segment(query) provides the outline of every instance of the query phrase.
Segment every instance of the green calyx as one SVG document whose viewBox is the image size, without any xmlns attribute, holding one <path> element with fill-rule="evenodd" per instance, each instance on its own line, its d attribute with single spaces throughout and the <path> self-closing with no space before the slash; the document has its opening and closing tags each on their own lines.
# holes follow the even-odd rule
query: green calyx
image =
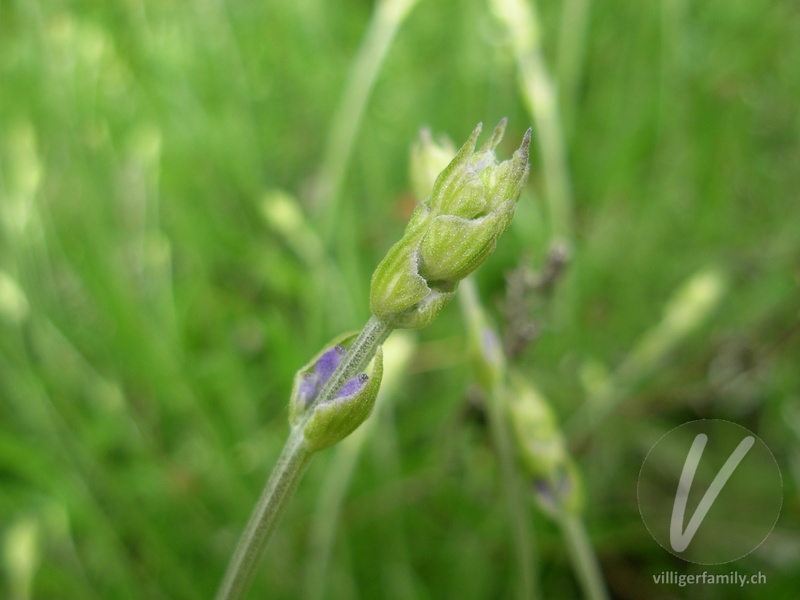
<svg viewBox="0 0 800 600">
<path fill-rule="evenodd" d="M 371 285 L 371 307 L 373 314 L 379 317 L 384 317 L 397 315 L 418 304 L 432 292 L 426 280 L 419 273 L 419 245 L 423 238 L 420 234 L 411 235 L 407 234 L 392 247 L 377 268 L 373 275 Z M 409 225 L 413 224 L 413 218 Z"/>
<path fill-rule="evenodd" d="M 339 442 L 349 435 L 367 419 L 373 410 L 383 375 L 383 356 L 382 349 L 378 349 L 373 362 L 373 368 L 368 377 L 362 373 L 365 383 L 353 393 L 337 396 L 330 400 L 322 402 L 313 407 L 311 414 L 303 429 L 304 442 L 306 447 L 309 451 L 314 452 L 327 448 Z"/>
<path fill-rule="evenodd" d="M 498 237 L 504 232 L 513 217 L 516 201 L 508 200 L 492 212 L 479 218 L 467 219 L 452 215 L 442 215 L 433 219 L 419 247 L 419 266 L 420 274 L 426 281 L 459 281 L 471 273 L 487 260 L 495 249 Z"/>
<path fill-rule="evenodd" d="M 359 334 L 353 331 L 334 338 L 307 364 L 298 371 L 295 378 L 289 406 L 289 420 L 292 427 L 302 429 L 305 448 L 312 452 L 324 449 L 344 439 L 365 421 L 373 409 L 383 374 L 383 352 L 379 347 L 372 362 L 372 369 L 362 373 L 355 373 L 335 389 L 331 388 L 331 381 L 335 381 L 336 374 L 348 357 Z"/>
<path fill-rule="evenodd" d="M 321 382 L 310 380 L 314 377 L 315 368 L 323 357 L 331 353 L 332 349 L 339 347 L 346 348 L 358 335 L 358 331 L 339 335 L 326 344 L 309 362 L 298 370 L 294 378 L 289 404 L 289 421 L 292 426 L 296 425 L 314 402 L 316 394 L 321 386 Z"/>
<path fill-rule="evenodd" d="M 520 147 L 511 159 L 498 164 L 494 151 L 502 138 L 505 128 L 505 119 L 496 128 L 484 146 L 475 151 L 481 125 L 477 126 L 461 149 L 435 180 L 430 197 L 419 205 L 412 216 L 403 236 L 387 254 L 374 273 L 371 288 L 371 308 L 374 315 L 391 323 L 396 327 L 417 328 L 426 326 L 452 298 L 458 282 L 483 264 L 495 249 L 497 240 L 510 223 L 528 172 L 528 152 L 530 130 L 526 134 Z M 426 175 L 422 166 L 418 166 L 418 194 L 426 185 Z M 440 159 L 442 154 L 438 149 L 433 154 Z M 427 155 L 434 151 L 429 144 Z"/>
</svg>

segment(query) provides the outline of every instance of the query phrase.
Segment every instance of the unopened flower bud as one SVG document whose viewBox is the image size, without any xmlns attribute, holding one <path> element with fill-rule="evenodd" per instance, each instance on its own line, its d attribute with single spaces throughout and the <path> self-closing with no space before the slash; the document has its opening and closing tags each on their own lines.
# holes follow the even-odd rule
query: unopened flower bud
<svg viewBox="0 0 800 600">
<path fill-rule="evenodd" d="M 299 418 L 313 403 L 339 365 L 346 352 L 345 344 L 351 341 L 356 337 L 357 333 L 349 333 L 338 337 L 333 340 L 307 364 L 298 371 L 296 375 L 290 401 L 290 422 L 294 425 Z"/>
<path fill-rule="evenodd" d="M 290 423 L 294 426 L 302 426 L 306 448 L 311 451 L 321 450 L 341 440 L 357 428 L 370 415 L 381 382 L 383 370 L 381 349 L 377 351 L 370 374 L 361 373 L 344 382 L 338 389 L 325 391 L 325 398 L 321 395 L 347 353 L 349 344 L 357 337 L 358 333 L 348 333 L 334 339 L 296 374 L 290 402 Z"/>
<path fill-rule="evenodd" d="M 558 466 L 545 477 L 534 478 L 533 485 L 534 495 L 543 512 L 554 518 L 558 518 L 566 514 L 579 514 L 583 508 L 583 488 L 574 462 L 571 458 Z"/>
<path fill-rule="evenodd" d="M 466 279 L 458 290 L 465 319 L 468 326 L 468 354 L 471 370 L 477 382 L 487 393 L 492 394 L 505 379 L 507 374 L 507 367 L 504 351 L 497 332 L 492 325 L 480 301 L 474 279 Z"/>
<path fill-rule="evenodd" d="M 445 215 L 434 218 L 419 247 L 419 274 L 428 281 L 459 281 L 468 275 L 485 262 L 495 249 L 497 239 L 505 230 L 513 217 L 516 202 L 509 200 L 489 214 L 477 218 L 467 219 L 451 215 Z"/>
<path fill-rule="evenodd" d="M 439 174 L 452 160 L 457 152 L 450 140 L 443 138 L 434 140 L 429 129 L 423 129 L 420 134 L 420 140 L 412 147 L 410 159 L 410 177 L 413 192 L 418 201 L 423 201 L 429 197 L 435 182 Z"/>
<path fill-rule="evenodd" d="M 304 426 L 303 433 L 306 448 L 313 452 L 332 446 L 347 437 L 367 419 L 373 410 L 383 374 L 383 351 L 379 349 L 374 359 L 371 375 L 362 373 L 346 382 L 335 394 L 333 399 L 321 402 L 313 406 L 311 416 Z"/>
<path fill-rule="evenodd" d="M 476 127 L 468 140 L 435 181 L 430 197 L 417 207 L 401 240 L 390 250 L 373 275 L 371 290 L 371 308 L 374 315 L 390 322 L 396 327 L 424 327 L 452 297 L 458 282 L 484 263 L 494 250 L 498 238 L 509 225 L 528 172 L 528 151 L 530 131 L 526 133 L 521 146 L 510 160 L 498 164 L 494 152 L 506 128 L 503 119 L 481 150 L 474 150 L 481 126 Z"/>
</svg>

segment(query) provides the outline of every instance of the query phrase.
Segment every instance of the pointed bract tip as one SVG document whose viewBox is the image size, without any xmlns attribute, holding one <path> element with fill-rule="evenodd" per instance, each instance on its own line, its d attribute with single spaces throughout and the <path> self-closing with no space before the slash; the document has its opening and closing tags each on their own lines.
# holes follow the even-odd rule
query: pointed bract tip
<svg viewBox="0 0 800 600">
<path fill-rule="evenodd" d="M 503 117 L 493 131 L 491 135 L 484 145 L 481 148 L 480 152 L 491 151 L 495 149 L 503 138 L 508 121 L 507 117 Z"/>
<path fill-rule="evenodd" d="M 531 141 L 532 129 L 528 128 L 524 135 L 523 139 L 519 148 L 515 154 L 519 154 L 522 159 L 527 163 L 529 154 L 530 143 Z"/>
<path fill-rule="evenodd" d="M 482 123 L 479 122 L 472 132 L 467 140 L 450 163 L 451 166 L 464 160 L 473 154 L 475 149 L 476 143 L 482 129 Z"/>
<path fill-rule="evenodd" d="M 471 151 L 474 150 L 477 140 L 480 135 L 482 131 L 483 125 L 480 121 L 473 130 L 464 146 L 470 145 Z"/>
</svg>

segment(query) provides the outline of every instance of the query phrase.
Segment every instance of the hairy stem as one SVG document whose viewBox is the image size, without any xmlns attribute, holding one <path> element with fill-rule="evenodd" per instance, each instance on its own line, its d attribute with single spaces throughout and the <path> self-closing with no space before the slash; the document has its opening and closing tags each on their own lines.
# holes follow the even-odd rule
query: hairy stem
<svg viewBox="0 0 800 600">
<path fill-rule="evenodd" d="M 235 550 L 217 594 L 216 600 L 239 600 L 244 596 L 268 541 L 275 529 L 313 454 L 304 445 L 303 433 L 306 422 L 313 412 L 309 410 L 304 418 L 293 427 L 282 452 L 253 511 Z M 391 324 L 372 316 L 349 349 L 318 397 L 317 402 L 323 402 L 333 397 L 342 385 L 363 370 L 392 331 Z"/>
<path fill-rule="evenodd" d="M 237 600 L 244 597 L 268 541 L 275 529 L 313 454 L 304 448 L 302 428 L 296 427 L 292 431 L 256 505 L 235 550 L 216 596 L 216 600 Z"/>
</svg>

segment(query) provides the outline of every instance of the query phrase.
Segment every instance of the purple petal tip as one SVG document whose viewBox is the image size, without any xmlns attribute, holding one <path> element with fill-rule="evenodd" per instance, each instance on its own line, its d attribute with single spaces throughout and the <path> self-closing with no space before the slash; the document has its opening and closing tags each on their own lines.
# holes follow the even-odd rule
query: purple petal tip
<svg viewBox="0 0 800 600">
<path fill-rule="evenodd" d="M 336 345 L 323 353 L 315 364 L 314 371 L 322 385 L 326 382 L 337 368 L 346 352 L 344 346 L 340 345 Z"/>
<path fill-rule="evenodd" d="M 365 374 L 361 373 L 344 384 L 336 394 L 336 398 L 338 398 L 350 396 L 358 392 L 362 389 L 369 377 Z"/>
</svg>

